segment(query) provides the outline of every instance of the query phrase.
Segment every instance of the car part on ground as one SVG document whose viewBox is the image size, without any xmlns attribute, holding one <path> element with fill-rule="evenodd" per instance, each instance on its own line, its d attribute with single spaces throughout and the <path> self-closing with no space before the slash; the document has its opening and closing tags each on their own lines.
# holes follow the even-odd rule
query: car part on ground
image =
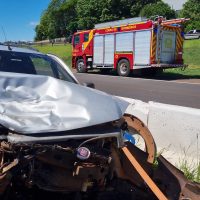
<svg viewBox="0 0 200 200">
<path fill-rule="evenodd" d="M 182 173 L 161 157 L 157 160 L 158 163 L 156 167 L 154 163 L 156 152 L 156 146 L 152 136 L 148 129 L 140 120 L 133 116 L 124 114 L 128 104 L 123 101 L 103 93 L 72 83 L 61 81 L 50 77 L 18 74 L 2 73 L 0 81 L 2 88 L 0 88 L 1 99 L 0 100 L 0 122 L 3 126 L 0 129 L 0 192 L 2 200 L 11 199 L 29 199 L 34 198 L 41 199 L 42 195 L 38 197 L 38 194 L 34 192 L 36 188 L 40 191 L 44 191 L 55 192 L 61 194 L 76 194 L 76 199 L 86 199 L 86 197 L 94 199 L 128 199 L 132 200 L 141 199 L 156 199 L 156 195 L 160 199 L 198 199 L 200 193 L 200 189 L 198 184 L 190 182 L 184 177 Z M 145 143 L 145 151 L 141 150 L 134 145 L 134 140 L 128 140 L 136 134 L 139 134 L 143 139 Z M 128 134 L 131 137 L 124 137 Z"/>
<path fill-rule="evenodd" d="M 3 198 L 7 195 L 9 191 L 12 191 L 10 198 L 15 194 L 17 188 L 24 188 L 21 195 L 26 191 L 31 195 L 35 195 L 30 192 L 37 187 L 41 190 L 63 193 L 83 193 L 79 197 L 86 195 L 91 196 L 95 191 L 96 195 L 93 199 L 107 199 L 111 197 L 111 199 L 121 199 L 115 196 L 115 193 L 122 196 L 127 196 L 127 199 L 156 199 L 155 194 L 162 199 L 189 199 L 197 200 L 200 194 L 200 188 L 198 184 L 188 181 L 183 174 L 169 163 L 161 156 L 157 160 L 158 163 L 156 167 L 152 162 L 147 162 L 149 154 L 137 148 L 136 146 L 129 142 L 121 143 L 119 147 L 116 138 L 100 136 L 98 137 L 92 137 L 86 140 L 80 140 L 73 139 L 63 142 L 40 144 L 33 144 L 19 143 L 15 144 L 2 141 L 0 145 L 1 149 L 1 172 L 0 176 L 1 194 L 4 194 Z M 128 133 L 141 134 L 131 124 L 127 125 L 125 120 L 121 119 L 109 125 L 122 130 L 130 131 Z M 132 116 L 124 116 L 131 121 L 140 121 Z M 131 162 L 133 157 L 140 167 L 134 165 L 133 169 Z M 154 183 L 152 187 L 146 179 L 148 175 L 150 182 Z M 145 133 L 146 127 L 141 131 Z M 146 135 L 150 136 L 148 130 Z M 150 144 L 146 143 L 148 149 Z M 139 173 L 142 169 L 143 174 Z M 104 130 L 106 133 L 106 126 Z"/>
</svg>

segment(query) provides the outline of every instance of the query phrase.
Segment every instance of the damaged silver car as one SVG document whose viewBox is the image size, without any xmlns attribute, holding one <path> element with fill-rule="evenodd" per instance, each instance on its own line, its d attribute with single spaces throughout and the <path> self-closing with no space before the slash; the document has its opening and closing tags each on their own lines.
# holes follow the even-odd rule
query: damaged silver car
<svg viewBox="0 0 200 200">
<path fill-rule="evenodd" d="M 0 148 L 0 191 L 1 199 L 71 199 L 128 199 L 132 200 L 141 199 L 197 199 L 199 195 L 199 185 L 188 181 L 181 172 L 170 164 L 161 155 L 156 159 L 156 146 L 151 134 L 147 128 L 140 120 L 133 116 L 125 114 L 128 103 L 105 93 L 80 85 L 74 76 L 56 56 L 49 56 L 33 51 L 2 47 L 0 51 Z M 143 151 L 135 146 L 134 134 L 138 134 L 143 138 L 145 145 L 145 150 Z M 48 69 L 52 69 L 52 77 L 47 73 Z M 11 63 L 6 65 L 6 61 Z"/>
</svg>

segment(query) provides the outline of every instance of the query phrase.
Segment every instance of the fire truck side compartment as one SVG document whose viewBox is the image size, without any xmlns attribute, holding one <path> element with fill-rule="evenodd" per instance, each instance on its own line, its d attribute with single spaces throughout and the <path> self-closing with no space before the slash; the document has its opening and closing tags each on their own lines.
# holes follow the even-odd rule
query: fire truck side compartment
<svg viewBox="0 0 200 200">
<path fill-rule="evenodd" d="M 141 30 L 143 31 L 138 31 L 124 32 L 102 35 L 98 34 L 94 36 L 94 59 L 93 64 L 99 67 L 105 66 L 109 67 L 113 67 L 114 65 L 114 54 L 125 54 L 130 53 L 134 55 L 133 58 L 133 62 L 129 61 L 130 63 L 134 63 L 134 67 L 132 65 L 131 68 L 141 68 L 143 66 L 150 66 L 150 59 L 151 37 L 151 30 Z"/>
</svg>

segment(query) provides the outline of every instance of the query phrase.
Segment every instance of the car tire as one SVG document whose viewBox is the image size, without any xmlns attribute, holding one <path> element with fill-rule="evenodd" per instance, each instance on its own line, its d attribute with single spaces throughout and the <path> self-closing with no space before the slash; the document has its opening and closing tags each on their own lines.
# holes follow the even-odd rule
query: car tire
<svg viewBox="0 0 200 200">
<path fill-rule="evenodd" d="M 86 65 L 85 67 L 84 60 L 82 59 L 78 59 L 76 63 L 76 68 L 78 73 L 83 73 L 87 72 Z"/>
<path fill-rule="evenodd" d="M 125 77 L 129 76 L 130 72 L 130 64 L 128 60 L 127 59 L 123 59 L 118 62 L 117 71 L 118 75 L 121 76 Z"/>
</svg>

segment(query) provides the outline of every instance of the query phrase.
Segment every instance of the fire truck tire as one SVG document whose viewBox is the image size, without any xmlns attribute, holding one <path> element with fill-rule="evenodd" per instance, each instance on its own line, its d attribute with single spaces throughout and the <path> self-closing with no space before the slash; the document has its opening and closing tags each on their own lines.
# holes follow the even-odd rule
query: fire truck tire
<svg viewBox="0 0 200 200">
<path fill-rule="evenodd" d="M 88 72 L 87 71 L 87 70 L 85 66 L 84 61 L 83 59 L 78 59 L 76 63 L 76 66 L 77 72 L 82 73 Z"/>
<path fill-rule="evenodd" d="M 130 65 L 128 60 L 127 59 L 123 59 L 119 61 L 118 64 L 117 68 L 117 72 L 119 76 L 125 76 L 123 77 L 129 76 L 130 72 Z"/>
</svg>

